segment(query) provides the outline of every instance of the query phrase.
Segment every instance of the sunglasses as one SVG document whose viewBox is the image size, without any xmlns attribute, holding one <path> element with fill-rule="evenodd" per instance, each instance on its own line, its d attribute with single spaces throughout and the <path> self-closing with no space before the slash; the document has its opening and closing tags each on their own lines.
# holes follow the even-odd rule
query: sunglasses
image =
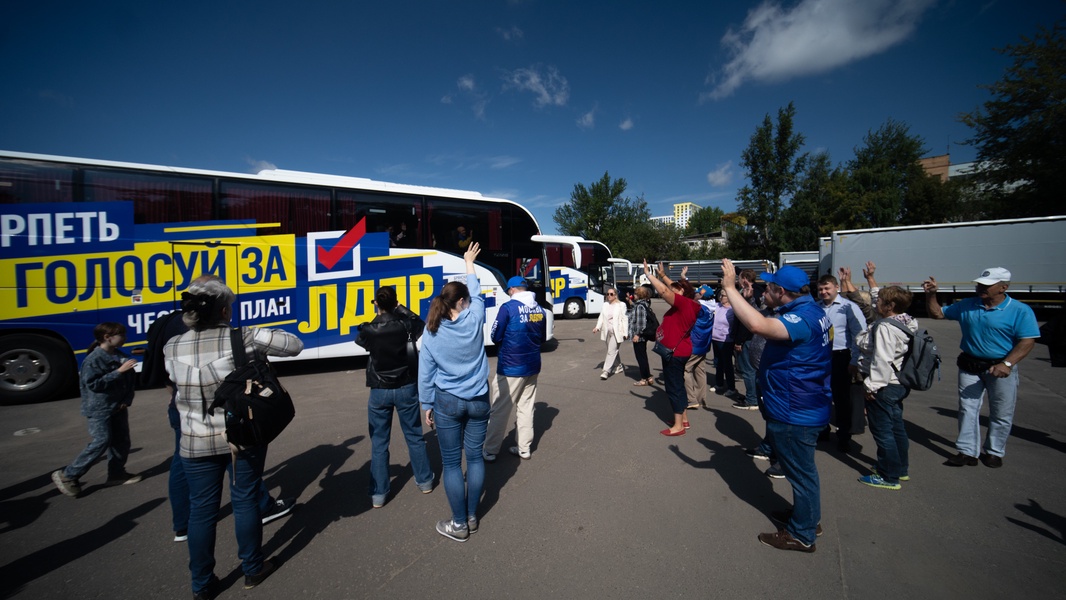
<svg viewBox="0 0 1066 600">
<path fill-rule="evenodd" d="M 608 291 L 607 296 L 615 296 L 617 295 L 613 292 L 609 292 Z"/>
</svg>

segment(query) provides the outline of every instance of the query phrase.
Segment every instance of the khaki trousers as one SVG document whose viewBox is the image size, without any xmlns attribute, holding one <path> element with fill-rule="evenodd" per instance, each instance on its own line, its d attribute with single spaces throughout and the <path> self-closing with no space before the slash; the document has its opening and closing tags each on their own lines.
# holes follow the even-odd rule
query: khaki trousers
<svg viewBox="0 0 1066 600">
<path fill-rule="evenodd" d="M 695 405 L 706 406 L 707 379 L 706 378 L 705 363 L 706 355 L 702 354 L 700 355 L 692 355 L 687 361 L 685 367 L 685 383 L 688 402 L 689 406 Z"/>
<path fill-rule="evenodd" d="M 534 374 L 526 377 L 509 377 L 497 374 L 489 380 L 491 409 L 483 450 L 487 454 L 499 454 L 503 440 L 510 424 L 512 408 L 517 407 L 516 414 L 517 445 L 520 451 L 528 452 L 534 437 L 533 420 L 538 375 Z"/>
</svg>

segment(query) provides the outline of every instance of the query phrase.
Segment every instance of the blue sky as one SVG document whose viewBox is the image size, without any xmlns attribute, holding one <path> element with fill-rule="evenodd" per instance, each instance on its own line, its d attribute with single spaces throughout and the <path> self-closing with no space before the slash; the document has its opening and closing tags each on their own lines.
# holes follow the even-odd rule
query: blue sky
<svg viewBox="0 0 1066 600">
<path fill-rule="evenodd" d="M 797 130 L 806 136 L 805 150 L 827 150 L 835 163 L 849 160 L 865 134 L 892 118 L 906 123 L 932 154 L 952 153 L 952 163 L 973 160 L 976 150 L 962 144 L 971 132 L 955 118 L 989 98 L 979 86 L 999 80 L 1010 61 L 993 50 L 1054 23 L 1066 10 L 1062 0 L 804 0 L 785 2 L 684 2 L 536 0 L 341 2 L 70 2 L 10 2 L 0 13 L 0 50 L 6 58 L 0 106 L 0 149 L 239 172 L 268 167 L 364 177 L 387 181 L 471 190 L 516 201 L 532 209 L 545 233 L 556 233 L 553 210 L 568 200 L 575 184 L 597 181 L 605 171 L 628 182 L 627 196 L 643 196 L 654 215 L 669 214 L 673 203 L 687 201 L 734 211 L 736 190 L 745 183 L 739 156 L 765 115 L 795 101 Z"/>
</svg>

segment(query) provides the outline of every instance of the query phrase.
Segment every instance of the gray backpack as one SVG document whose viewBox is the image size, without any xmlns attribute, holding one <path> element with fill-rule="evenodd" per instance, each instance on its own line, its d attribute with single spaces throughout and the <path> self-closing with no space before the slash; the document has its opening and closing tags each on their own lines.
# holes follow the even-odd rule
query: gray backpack
<svg viewBox="0 0 1066 600">
<path fill-rule="evenodd" d="M 914 334 L 905 326 L 895 319 L 886 318 L 875 322 L 871 336 L 875 336 L 878 326 L 883 323 L 888 323 L 906 333 L 909 339 L 908 349 L 904 355 L 901 366 L 896 372 L 900 384 L 910 390 L 926 391 L 932 387 L 934 379 L 939 380 L 941 357 L 934 340 L 927 330 L 921 328 Z"/>
</svg>

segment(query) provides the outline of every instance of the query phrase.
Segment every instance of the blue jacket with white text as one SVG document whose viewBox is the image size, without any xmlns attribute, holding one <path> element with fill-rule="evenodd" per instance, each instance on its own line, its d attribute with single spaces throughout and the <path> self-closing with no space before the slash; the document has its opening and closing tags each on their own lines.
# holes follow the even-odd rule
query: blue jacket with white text
<svg viewBox="0 0 1066 600">
<path fill-rule="evenodd" d="M 538 374 L 541 369 L 540 347 L 546 339 L 547 329 L 547 320 L 544 310 L 537 303 L 533 292 L 525 291 L 516 293 L 500 307 L 490 333 L 491 339 L 499 348 L 498 355 L 497 372 L 502 375 L 512 377 L 522 377 Z"/>
</svg>

